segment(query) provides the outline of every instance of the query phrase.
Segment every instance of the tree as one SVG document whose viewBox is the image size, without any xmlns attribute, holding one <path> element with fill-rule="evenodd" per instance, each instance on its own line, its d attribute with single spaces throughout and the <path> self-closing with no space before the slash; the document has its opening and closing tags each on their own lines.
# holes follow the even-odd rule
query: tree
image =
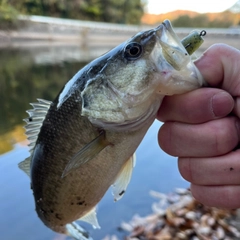
<svg viewBox="0 0 240 240">
<path fill-rule="evenodd" d="M 19 14 L 17 10 L 12 6 L 9 4 L 8 4 L 7 0 L 0 0 L 0 27 L 2 28 L 6 28 L 14 26 L 15 22 L 16 24 L 18 14 Z"/>
<path fill-rule="evenodd" d="M 9 5 L 14 6 L 20 13 L 25 14 L 38 15 L 58 17 L 67 18 L 97 21 L 109 22 L 118 23 L 139 24 L 142 16 L 144 12 L 144 3 L 140 0 L 79 0 L 8 0 Z"/>
<path fill-rule="evenodd" d="M 182 15 L 172 21 L 172 23 L 174 26 L 175 27 L 180 27 L 205 28 L 209 27 L 212 28 L 225 28 L 229 27 L 234 24 L 233 17 L 234 19 L 234 15 L 232 14 L 229 15 L 228 12 L 224 12 L 220 15 L 222 15 L 222 18 L 219 17 L 219 15 L 217 19 L 216 17 L 211 19 L 208 14 L 201 14 L 194 16 L 196 17 L 191 17 L 187 15 Z"/>
</svg>

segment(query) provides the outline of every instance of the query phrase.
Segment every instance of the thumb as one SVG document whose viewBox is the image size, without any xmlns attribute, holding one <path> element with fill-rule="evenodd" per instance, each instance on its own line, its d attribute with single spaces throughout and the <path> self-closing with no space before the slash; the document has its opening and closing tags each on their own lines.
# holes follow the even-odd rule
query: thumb
<svg viewBox="0 0 240 240">
<path fill-rule="evenodd" d="M 240 96 L 240 51 L 234 48 L 224 44 L 214 44 L 205 52 L 202 57 L 195 61 L 196 65 L 202 74 L 204 78 L 210 86 L 220 88 L 225 90 L 230 93 L 234 97 Z"/>
</svg>

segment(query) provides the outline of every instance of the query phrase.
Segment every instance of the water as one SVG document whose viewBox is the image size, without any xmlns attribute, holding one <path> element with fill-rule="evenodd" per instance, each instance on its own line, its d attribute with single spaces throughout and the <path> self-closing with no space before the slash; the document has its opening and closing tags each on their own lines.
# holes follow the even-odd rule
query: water
<svg viewBox="0 0 240 240">
<path fill-rule="evenodd" d="M 26 174 L 18 169 L 17 164 L 28 156 L 27 144 L 23 129 L 23 118 L 27 117 L 26 110 L 30 108 L 29 102 L 35 102 L 37 97 L 52 101 L 68 79 L 69 79 L 89 60 L 106 51 L 108 49 L 91 49 L 83 50 L 75 46 L 56 46 L 38 47 L 29 45 L 28 48 L 16 49 L 0 49 L 0 101 L 1 105 L 0 112 L 0 185 L 1 192 L 0 197 L 0 239 L 9 240 L 21 239 L 28 240 L 57 240 L 70 239 L 65 236 L 58 234 L 45 227 L 36 214 L 33 199 L 32 192 L 30 189 L 30 181 Z M 137 150 L 137 163 L 133 173 L 133 176 L 126 193 L 122 199 L 115 204 L 110 190 L 99 204 L 97 213 L 101 229 L 99 230 L 93 230 L 91 226 L 87 224 L 83 224 L 90 232 L 94 239 L 101 239 L 108 234 L 116 234 L 121 237 L 126 234 L 116 231 L 122 221 L 129 221 L 136 212 L 142 216 L 151 213 L 151 204 L 155 201 L 149 195 L 149 191 L 152 190 L 163 192 L 171 192 L 177 187 L 188 187 L 189 185 L 186 181 L 182 179 L 178 171 L 176 158 L 171 157 L 162 152 L 159 147 L 157 141 L 157 133 L 161 123 L 156 121 L 149 130 L 143 141 Z"/>
</svg>

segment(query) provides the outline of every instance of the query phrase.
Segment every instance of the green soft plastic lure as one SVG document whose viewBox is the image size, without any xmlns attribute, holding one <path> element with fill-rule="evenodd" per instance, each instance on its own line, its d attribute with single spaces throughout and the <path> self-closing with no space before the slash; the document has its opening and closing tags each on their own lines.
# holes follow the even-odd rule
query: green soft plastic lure
<svg viewBox="0 0 240 240">
<path fill-rule="evenodd" d="M 189 55 L 191 55 L 201 46 L 204 41 L 203 36 L 205 36 L 207 31 L 203 30 L 200 32 L 197 30 L 193 30 L 190 34 L 181 40 L 181 41 L 183 45 L 187 51 Z"/>
</svg>

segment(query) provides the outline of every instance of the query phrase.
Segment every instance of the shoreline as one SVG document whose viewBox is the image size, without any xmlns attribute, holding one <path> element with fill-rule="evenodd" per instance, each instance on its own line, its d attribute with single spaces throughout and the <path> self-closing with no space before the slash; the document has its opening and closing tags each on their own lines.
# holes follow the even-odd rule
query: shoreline
<svg viewBox="0 0 240 240">
<path fill-rule="evenodd" d="M 25 33 L 20 31 L 8 32 L 0 31 L 0 49 L 5 48 L 39 48 L 53 46 L 72 46 L 85 48 L 92 47 L 107 47 L 111 48 L 130 38 L 134 34 L 119 33 L 115 35 L 108 33 L 102 34 L 92 33 L 88 33 L 88 36 L 82 37 L 81 35 L 73 34 L 71 35 L 61 34 L 33 33 Z M 204 43 L 201 47 L 201 49 L 206 50 L 207 48 L 215 43 L 224 43 L 236 48 L 240 50 L 240 35 L 225 35 L 221 36 L 212 34 L 207 32 L 207 34 L 204 38 Z M 176 31 L 180 39 L 187 36 L 181 33 L 179 35 L 177 29 Z"/>
</svg>

